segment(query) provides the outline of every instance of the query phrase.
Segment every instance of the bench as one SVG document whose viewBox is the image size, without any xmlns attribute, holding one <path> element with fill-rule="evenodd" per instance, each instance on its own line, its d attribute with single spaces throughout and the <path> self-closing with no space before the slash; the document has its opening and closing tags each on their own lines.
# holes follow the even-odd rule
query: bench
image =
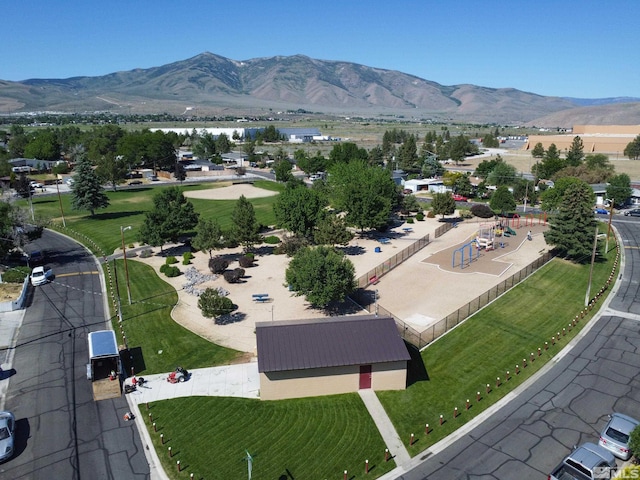
<svg viewBox="0 0 640 480">
<path fill-rule="evenodd" d="M 383 237 L 378 239 L 378 242 L 382 244 L 388 244 L 390 243 L 390 239 L 385 237 Z"/>
<path fill-rule="evenodd" d="M 401 229 L 406 233 L 409 233 L 413 231 L 414 230 L 410 227 L 405 227 Z"/>
<path fill-rule="evenodd" d="M 253 294 L 252 297 L 254 301 L 260 302 L 264 302 L 270 299 L 268 294 Z"/>
</svg>

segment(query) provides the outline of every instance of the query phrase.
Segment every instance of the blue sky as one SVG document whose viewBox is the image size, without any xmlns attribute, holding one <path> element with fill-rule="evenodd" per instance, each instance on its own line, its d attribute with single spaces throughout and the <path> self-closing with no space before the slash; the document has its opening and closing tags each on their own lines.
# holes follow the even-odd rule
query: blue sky
<svg viewBox="0 0 640 480">
<path fill-rule="evenodd" d="M 308 2 L 287 0 L 149 1 L 26 0 L 2 3 L 0 42 L 3 52 L 0 58 L 0 79 L 17 81 L 32 78 L 62 78 L 101 75 L 119 71 L 158 66 L 185 59 L 206 51 L 236 60 L 283 55 L 303 54 L 316 59 L 347 61 L 385 69 L 397 70 L 446 85 L 467 83 L 494 88 L 510 87 L 543 95 L 594 98 L 625 96 L 640 97 L 640 27 L 640 3 L 636 0 L 579 0 L 499 1 L 459 0 L 452 2 L 428 0 L 341 0 Z"/>
</svg>

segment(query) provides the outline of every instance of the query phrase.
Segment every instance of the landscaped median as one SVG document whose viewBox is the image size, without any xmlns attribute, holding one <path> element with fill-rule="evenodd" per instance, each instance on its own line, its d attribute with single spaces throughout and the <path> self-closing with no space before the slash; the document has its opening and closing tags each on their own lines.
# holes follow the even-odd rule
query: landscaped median
<svg viewBox="0 0 640 480">
<path fill-rule="evenodd" d="M 594 314 L 615 280 L 618 269 L 618 250 L 613 250 L 593 267 L 592 289 L 594 302 L 585 309 L 584 302 L 589 276 L 590 264 L 578 265 L 559 259 L 554 260 L 451 332 L 429 346 L 420 354 L 425 369 L 418 368 L 407 391 L 377 393 L 411 455 L 416 455 L 455 430 L 503 397 L 536 372 L 566 345 Z M 376 478 L 396 467 L 390 451 L 385 459 L 385 445 L 357 394 L 333 396 L 272 402 L 243 399 L 198 397 L 160 401 L 141 406 L 143 414 L 152 413 L 146 425 L 165 469 L 171 478 L 220 478 L 243 478 L 247 471 L 246 450 L 253 458 L 253 478 L 342 478 L 345 470 L 349 479 Z"/>
</svg>

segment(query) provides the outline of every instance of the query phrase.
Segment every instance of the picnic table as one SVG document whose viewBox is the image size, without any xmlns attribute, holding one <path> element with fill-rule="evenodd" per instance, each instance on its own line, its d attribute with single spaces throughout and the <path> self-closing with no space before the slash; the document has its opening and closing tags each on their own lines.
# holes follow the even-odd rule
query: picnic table
<svg viewBox="0 0 640 480">
<path fill-rule="evenodd" d="M 264 293 L 262 294 L 253 294 L 252 297 L 254 301 L 259 302 L 267 302 L 265 301 L 269 300 L 269 295 Z"/>
<path fill-rule="evenodd" d="M 390 239 L 386 237 L 382 237 L 378 239 L 378 242 L 382 244 L 388 244 L 390 243 Z"/>
<path fill-rule="evenodd" d="M 412 227 L 403 227 L 402 229 L 405 233 L 409 233 L 413 231 Z"/>
</svg>

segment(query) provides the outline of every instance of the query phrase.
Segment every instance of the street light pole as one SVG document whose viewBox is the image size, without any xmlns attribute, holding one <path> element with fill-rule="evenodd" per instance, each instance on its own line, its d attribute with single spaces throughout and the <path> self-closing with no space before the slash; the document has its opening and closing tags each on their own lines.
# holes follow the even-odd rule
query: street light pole
<svg viewBox="0 0 640 480">
<path fill-rule="evenodd" d="M 64 226 L 66 229 L 66 224 L 64 216 L 62 203 L 61 198 L 60 192 L 59 190 L 58 179 L 57 176 L 55 181 L 56 183 L 57 195 L 58 197 L 61 214 L 63 224 L 63 228 Z"/>
<path fill-rule="evenodd" d="M 132 228 L 131 226 L 123 227 L 121 225 L 121 235 L 123 255 L 125 269 L 125 273 L 127 290 L 128 300 L 130 306 L 132 303 L 131 295 L 129 278 L 127 261 L 125 244 L 124 237 L 124 231 Z"/>
<path fill-rule="evenodd" d="M 597 248 L 598 230 L 598 227 L 596 225 L 595 231 L 591 262 L 589 276 L 588 284 L 585 299 L 585 307 L 587 307 L 589 303 L 591 286 L 593 269 L 594 265 Z"/>
<path fill-rule="evenodd" d="M 606 199 L 611 203 L 609 204 L 610 210 L 609 212 L 608 227 L 606 239 L 605 252 L 606 255 L 608 252 L 608 247 L 610 234 L 611 230 L 612 218 L 613 213 L 614 199 Z"/>
</svg>

